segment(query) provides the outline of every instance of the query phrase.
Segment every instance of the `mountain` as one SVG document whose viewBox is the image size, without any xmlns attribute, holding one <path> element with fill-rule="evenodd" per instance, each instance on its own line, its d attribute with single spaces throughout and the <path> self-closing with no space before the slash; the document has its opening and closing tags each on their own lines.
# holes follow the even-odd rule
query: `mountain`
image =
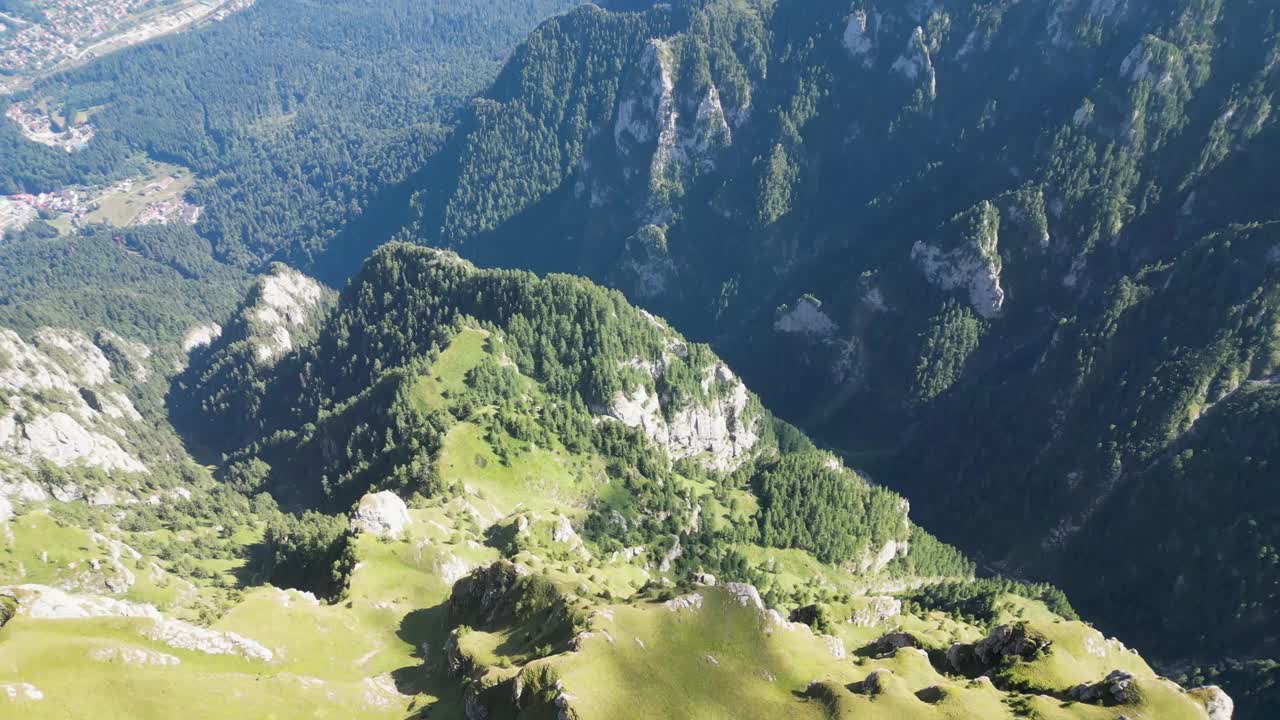
<svg viewBox="0 0 1280 720">
<path fill-rule="evenodd" d="M 401 183 L 433 153 L 451 125 L 458 107 L 489 83 L 510 51 L 538 22 L 575 4 L 572 0 L 398 0 L 376 3 L 347 0 L 266 0 L 196 29 L 133 46 L 35 78 L 29 85 L 0 93 L 4 105 L 0 127 L 0 192 L 18 202 L 17 229 L 39 213 L 65 234 L 89 224 L 131 225 L 118 193 L 121 183 L 149 184 L 143 179 L 155 173 L 190 184 L 176 195 L 195 212 L 184 217 L 211 246 L 217 261 L 259 272 L 276 259 L 304 263 L 312 249 L 349 221 L 377 213 L 369 201 Z M 60 30 L 80 26 L 103 40 L 104 24 L 143 3 L 120 2 L 114 11 L 59 2 L 53 13 Z M 22 29 L 26 45 L 56 53 L 77 51 L 75 44 L 38 42 Z M 208 1 L 183 5 L 196 14 L 247 4 Z M 147 5 L 148 20 L 160 24 L 169 9 L 168 2 Z M 11 218 L 6 199 L 0 201 L 0 235 L 6 234 Z M 143 192 L 138 205 L 157 205 L 154 193 Z M 15 5 L 39 13 L 30 2 Z M 0 38 L 0 59 L 8 41 Z M 85 212 L 102 205 L 104 213 Z"/>
<path fill-rule="evenodd" d="M 171 466 L 139 447 L 140 467 L 85 468 L 84 459 L 68 464 L 83 492 L 63 497 L 56 469 L 6 454 L 0 641 L 17 661 L 0 675 L 1 702 L 19 712 L 111 717 L 308 716 L 318 711 L 361 717 L 1083 717 L 1230 718 L 1232 701 L 1215 686 L 1186 690 L 1158 675 L 1137 653 L 1080 621 L 1063 594 L 1050 586 L 974 577 L 974 564 L 912 522 L 904 498 L 868 481 L 766 410 L 722 359 L 614 292 L 572 276 L 479 269 L 451 253 L 394 243 L 378 250 L 336 299 L 317 283 L 281 265 L 257 280 L 218 338 L 205 331 L 170 393 L 171 410 L 194 444 L 221 458 L 216 479 L 194 461 Z M 67 383 L 102 396 L 137 393 L 144 376 L 129 371 L 127 351 L 111 357 L 67 330 L 5 340 L 25 354 L 2 377 Z M 111 501 L 79 500 L 93 482 Z M 184 477 L 176 490 L 158 490 L 175 471 Z M 65 409 L 97 427 L 93 412 Z"/>
<path fill-rule="evenodd" d="M 265 0 L 212 23 L 11 86 L 0 136 L 0 534 L 0 644 L 16 661 L 0 671 L 0 706 L 21 713 L 136 717 L 306 715 L 319 706 L 345 716 L 861 716 L 1269 718 L 1279 706 L 1275 460 L 1279 345 L 1274 112 L 1280 46 L 1272 4 L 1215 0 L 695 0 L 383 2 Z M 37 5 L 0 1 L 0 26 L 33 22 Z"/>
<path fill-rule="evenodd" d="M 1279 137 L 1272 111 L 1280 63 L 1275 7 L 1212 0 L 837 2 L 691 1 L 577 9 L 542 24 L 517 51 L 488 92 L 470 105 L 453 137 L 414 177 L 418 190 L 403 208 L 406 239 L 456 250 L 478 264 L 584 274 L 617 288 L 693 337 L 710 341 L 775 410 L 915 502 L 926 525 L 1003 572 L 1053 578 L 1105 627 L 1127 631 L 1172 667 L 1275 657 L 1277 582 L 1272 523 L 1280 501 L 1266 479 L 1277 356 L 1277 196 L 1267 163 Z M 317 270 L 332 273 L 367 250 L 368 236 L 341 235 Z"/>
</svg>

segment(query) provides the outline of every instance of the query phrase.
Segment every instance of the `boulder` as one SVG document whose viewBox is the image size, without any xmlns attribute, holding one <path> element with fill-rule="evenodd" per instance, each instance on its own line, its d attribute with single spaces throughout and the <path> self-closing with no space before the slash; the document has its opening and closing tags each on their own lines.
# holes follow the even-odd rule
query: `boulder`
<svg viewBox="0 0 1280 720">
<path fill-rule="evenodd" d="M 885 634 L 873 642 L 869 647 L 876 656 L 886 656 L 894 654 L 900 648 L 921 648 L 921 643 L 917 638 L 909 633 L 899 631 Z"/>
<path fill-rule="evenodd" d="M 801 623 L 810 627 L 817 627 L 826 623 L 825 612 L 821 606 L 815 604 L 811 604 L 797 608 L 791 611 L 788 618 L 789 621 L 795 623 Z"/>
<path fill-rule="evenodd" d="M 886 684 L 889 677 L 893 675 L 892 671 L 885 669 L 880 669 L 872 672 L 859 683 L 855 684 L 853 689 L 857 692 L 861 694 L 873 696 L 883 693 L 887 688 Z"/>
<path fill-rule="evenodd" d="M 974 655 L 985 667 L 995 667 L 1004 657 L 1015 657 L 1025 660 L 1032 660 L 1040 652 L 1049 648 L 1053 642 L 1034 630 L 1026 622 L 998 626 L 985 638 L 974 645 Z"/>
<path fill-rule="evenodd" d="M 351 518 L 350 527 L 353 532 L 370 534 L 379 537 L 401 538 L 411 521 L 407 506 L 400 498 L 389 490 L 365 495 L 360 501 Z"/>
<path fill-rule="evenodd" d="M 935 704 L 940 702 L 947 697 L 947 691 L 942 687 L 938 685 L 934 685 L 921 689 L 915 693 L 916 697 L 923 702 L 930 704 Z"/>
<path fill-rule="evenodd" d="M 0 596 L 0 628 L 4 627 L 13 616 L 17 614 L 18 606 L 18 599 L 12 595 L 4 594 Z"/>
<path fill-rule="evenodd" d="M 1133 675 L 1126 671 L 1117 669 L 1108 674 L 1102 681 L 1091 684 L 1080 684 L 1068 691 L 1068 698 L 1081 702 L 1108 705 L 1128 705 L 1138 703 L 1141 699 L 1140 693 L 1135 683 Z"/>
<path fill-rule="evenodd" d="M 1210 685 L 1191 690 L 1190 694 L 1203 703 L 1210 720 L 1231 720 L 1234 712 L 1234 703 L 1231 697 L 1218 686 Z"/>
<path fill-rule="evenodd" d="M 952 670 L 966 676 L 970 676 L 981 672 L 972 644 L 964 643 L 953 643 L 946 651 L 945 656 L 947 663 Z"/>
</svg>

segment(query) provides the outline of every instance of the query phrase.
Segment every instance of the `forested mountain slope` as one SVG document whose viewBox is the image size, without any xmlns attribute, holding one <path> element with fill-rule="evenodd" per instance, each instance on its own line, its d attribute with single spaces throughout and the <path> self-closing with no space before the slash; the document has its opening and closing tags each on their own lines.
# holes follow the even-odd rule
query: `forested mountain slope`
<svg viewBox="0 0 1280 720">
<path fill-rule="evenodd" d="M 1280 78 L 1276 7 L 1214 0 L 1143 1 L 727 2 L 705 0 L 608 10 L 588 5 L 542 25 L 517 52 L 484 99 L 474 102 L 458 133 L 417 175 L 409 238 L 454 248 L 481 263 L 584 273 L 617 287 L 696 337 L 711 339 L 778 411 L 869 465 L 878 479 L 913 496 L 933 527 L 1001 568 L 1056 578 L 1114 628 L 1171 598 L 1196 616 L 1166 622 L 1148 612 L 1137 640 L 1158 644 L 1167 660 L 1274 655 L 1275 558 L 1265 527 L 1278 506 L 1261 472 L 1224 477 L 1187 453 L 1259 459 L 1271 453 L 1266 433 L 1219 431 L 1265 409 L 1278 359 L 1275 311 L 1277 186 L 1268 176 L 1278 137 L 1271 106 Z M 1143 592 L 1113 594 L 1098 574 L 1131 582 Z M 347 236 L 331 257 L 348 258 L 362 239 Z"/>
<path fill-rule="evenodd" d="M 455 110 L 490 81 L 509 52 L 537 22 L 576 3 L 571 0 L 451 0 L 379 2 L 265 0 L 210 26 L 129 49 L 39 81 L 29 89 L 3 98 L 5 107 L 43 108 L 60 125 L 80 123 L 92 129 L 91 140 L 73 152 L 32 142 L 8 117 L 0 121 L 0 193 L 46 193 L 76 187 L 100 185 L 137 174 L 148 160 L 173 163 L 192 170 L 199 178 L 186 199 L 204 209 L 196 230 L 213 244 L 216 258 L 255 270 L 274 258 L 304 262 L 311 247 L 360 214 L 377 194 L 401 181 L 429 157 L 450 124 Z"/>
<path fill-rule="evenodd" d="M 1053 587 L 974 578 L 976 556 L 984 571 L 1055 580 L 1103 630 L 1135 644 L 1185 684 L 1227 683 L 1243 718 L 1270 717 L 1276 698 L 1275 391 L 1280 342 L 1274 100 L 1280 56 L 1275 7 L 1218 0 L 687 0 L 586 5 L 540 25 L 498 73 L 504 54 L 538 20 L 577 2 L 261 2 L 215 26 L 115 54 L 6 100 L 95 133 L 78 151 L 43 146 L 0 122 L 0 190 L 98 198 L 174 167 L 196 226 L 117 227 L 47 210 L 0 242 L 0 584 L 0 643 L 21 651 L 0 674 L 0 699 L 25 713 L 166 718 L 201 706 L 212 717 L 294 713 L 321 705 L 345 716 L 544 716 L 1230 718 L 1232 701 L 1214 687 L 1186 691 L 1085 623 Z M 400 226 L 402 239 L 451 248 L 481 265 L 588 274 L 672 322 L 629 306 L 621 294 L 566 275 L 477 269 L 456 255 L 395 244 L 374 253 L 339 297 L 278 259 L 339 285 Z M 766 406 L 845 454 L 825 453 Z"/>
</svg>

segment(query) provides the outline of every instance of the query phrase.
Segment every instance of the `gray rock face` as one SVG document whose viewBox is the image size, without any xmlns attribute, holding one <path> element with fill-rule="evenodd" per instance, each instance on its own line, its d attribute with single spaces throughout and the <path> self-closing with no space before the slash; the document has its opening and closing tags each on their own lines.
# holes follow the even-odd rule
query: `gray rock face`
<svg viewBox="0 0 1280 720">
<path fill-rule="evenodd" d="M 57 588 L 41 585 L 25 584 L 3 590 L 17 598 L 19 605 L 19 614 L 38 619 L 78 619 L 100 617 L 120 617 L 159 620 L 162 615 L 151 605 L 124 601 L 113 598 L 91 595 L 71 594 Z"/>
<path fill-rule="evenodd" d="M 27 478 L 18 478 L 6 479 L 0 478 L 0 495 L 8 499 L 11 503 L 15 502 L 22 503 L 42 502 L 48 499 L 48 493 L 43 487 Z"/>
<path fill-rule="evenodd" d="M 947 650 L 945 654 L 948 665 L 954 670 L 961 673 L 965 673 L 976 664 L 976 660 L 973 648 L 973 645 L 965 643 L 953 643 Z"/>
<path fill-rule="evenodd" d="M 36 346 L 49 357 L 56 357 L 60 366 L 69 376 L 72 381 L 85 386 L 103 385 L 111 381 L 111 366 L 109 361 L 99 348 L 91 342 L 89 338 L 76 331 L 52 328 L 42 328 L 35 333 Z"/>
<path fill-rule="evenodd" d="M 644 298 L 656 298 L 666 293 L 677 281 L 677 267 L 669 253 L 664 228 L 653 224 L 645 224 L 626 240 L 624 256 L 620 266 L 620 271 L 638 296 Z"/>
<path fill-rule="evenodd" d="M 96 337 L 96 344 L 105 350 L 109 351 L 124 364 L 132 380 L 139 383 L 146 382 L 150 375 L 150 369 L 148 362 L 152 355 L 152 350 L 144 343 L 129 340 L 109 330 L 99 330 Z"/>
<path fill-rule="evenodd" d="M 552 538 L 554 542 L 562 545 L 582 559 L 590 559 L 591 554 L 583 541 L 574 529 L 570 520 L 561 513 L 556 518 L 552 531 Z"/>
<path fill-rule="evenodd" d="M 799 299 L 794 306 L 778 317 L 774 324 L 774 329 L 784 333 L 805 335 L 818 338 L 826 338 L 835 333 L 838 328 L 829 316 L 821 309 L 821 305 L 810 297 L 806 296 Z"/>
<path fill-rule="evenodd" d="M 448 602 L 450 618 L 478 628 L 488 627 L 514 603 L 513 593 L 521 577 L 527 574 L 527 570 L 506 560 L 501 560 L 488 566 L 478 568 L 455 583 Z"/>
<path fill-rule="evenodd" d="M 673 544 L 670 548 L 664 555 L 659 565 L 659 572 L 665 573 L 670 571 L 673 563 L 682 556 L 684 551 L 678 536 L 672 535 Z"/>
<path fill-rule="evenodd" d="M 937 95 L 937 75 L 925 36 L 923 28 L 918 25 L 913 31 L 902 54 L 894 62 L 891 69 L 910 81 L 919 83 L 930 100 L 935 99 Z"/>
<path fill-rule="evenodd" d="M 135 473 L 149 473 L 145 465 L 121 448 L 117 441 L 103 434 L 87 429 L 78 420 L 63 412 L 55 412 L 30 421 L 23 425 L 20 433 L 10 437 L 9 448 L 15 458 L 29 465 L 37 459 L 47 460 L 62 468 L 81 462 L 108 470 L 118 470 Z M 6 439 L 0 434 L 0 441 Z"/>
<path fill-rule="evenodd" d="M 980 316 L 990 319 L 998 316 L 1004 308 L 1005 292 L 1001 284 L 1002 265 L 998 252 L 1000 221 L 999 211 L 989 202 L 984 202 L 978 210 L 980 219 L 977 236 L 966 239 L 957 246 L 947 249 L 919 240 L 913 245 L 911 255 L 930 283 L 945 291 L 960 289 L 967 291 L 970 303 Z"/>
<path fill-rule="evenodd" d="M 702 387 L 709 398 L 706 402 L 695 400 L 673 411 L 664 406 L 670 402 L 660 398 L 644 386 L 616 394 L 606 412 L 606 416 L 643 431 L 648 438 L 665 449 L 673 460 L 693 457 L 699 459 L 707 468 L 726 471 L 735 469 L 745 462 L 757 442 L 756 419 L 748 416 L 750 395 L 745 386 L 727 366 L 717 362 L 705 369 Z M 652 372 L 660 376 L 664 368 L 651 368 Z"/>
<path fill-rule="evenodd" d="M 400 498 L 389 490 L 365 495 L 360 501 L 351 518 L 350 527 L 355 532 L 366 533 L 380 537 L 401 538 L 411 521 L 407 506 Z"/>
<path fill-rule="evenodd" d="M 0 594 L 0 628 L 8 623 L 17 612 L 18 604 L 18 600 L 13 595 L 7 594 Z"/>
<path fill-rule="evenodd" d="M 102 351 L 85 336 L 74 331 L 45 328 L 38 331 L 32 345 L 10 330 L 0 329 L 0 417 L 0 456 L 27 467 L 45 460 L 61 467 L 80 464 L 111 472 L 148 473 L 146 466 L 119 444 L 130 424 L 142 418 L 127 397 L 112 385 L 111 365 Z"/>
<path fill-rule="evenodd" d="M 850 17 L 842 38 L 842 44 L 851 57 L 862 63 L 864 67 L 871 67 L 874 61 L 875 40 L 874 35 L 874 23 L 865 10 L 857 10 Z"/>
<path fill-rule="evenodd" d="M 628 179 L 643 179 L 648 185 L 650 198 L 645 221 L 666 225 L 670 218 L 670 209 L 664 188 L 694 174 L 715 170 L 715 152 L 731 144 L 734 136 L 729 118 L 741 122 L 747 115 L 741 108 L 726 111 L 718 88 L 712 82 L 696 97 L 680 96 L 677 91 L 677 49 L 670 40 L 652 38 L 646 46 L 637 68 L 637 82 L 624 90 L 618 106 L 613 132 L 615 151 L 624 162 L 624 173 Z M 636 163 L 646 161 L 649 165 L 641 169 Z"/>
<path fill-rule="evenodd" d="M 846 648 L 843 640 L 838 637 L 830 635 L 823 635 L 822 638 L 833 658 L 837 660 L 844 660 L 847 656 Z"/>
<path fill-rule="evenodd" d="M 1231 697 L 1218 686 L 1211 685 L 1195 689 L 1190 692 L 1202 701 L 1210 720 L 1231 720 L 1234 712 L 1234 703 Z"/>
<path fill-rule="evenodd" d="M 198 348 L 210 345 L 222 335 L 223 329 L 221 325 L 214 323 L 192 326 L 187 330 L 181 342 L 182 352 L 189 353 Z"/>
<path fill-rule="evenodd" d="M 889 540 L 872 555 L 865 558 L 858 568 L 864 573 L 879 573 L 892 562 L 895 558 L 904 557 L 908 554 L 910 546 L 908 541 Z"/>
<path fill-rule="evenodd" d="M 447 585 L 451 585 L 469 573 L 472 568 L 465 560 L 451 553 L 446 553 L 445 555 L 435 560 L 432 565 L 433 570 Z"/>
<path fill-rule="evenodd" d="M 665 608 L 670 611 L 675 612 L 682 610 L 699 610 L 702 608 L 704 599 L 700 593 L 690 593 L 684 595 L 678 596 L 664 603 Z"/>
<path fill-rule="evenodd" d="M 860 627 L 874 627 L 901 613 L 902 603 L 899 599 L 887 596 L 867 597 L 867 605 L 853 612 L 850 620 L 853 624 Z"/>
<path fill-rule="evenodd" d="M 73 594 L 49 586 L 26 584 L 0 590 L 13 595 L 18 601 L 19 614 L 38 619 L 74 619 L 116 617 L 145 619 L 153 622 L 142 631 L 144 636 L 172 647 L 205 653 L 238 655 L 250 659 L 268 661 L 273 659 L 272 651 L 258 643 L 235 633 L 214 631 L 164 616 L 152 605 L 125 601 L 95 595 Z"/>
<path fill-rule="evenodd" d="M 997 215 L 987 214 L 980 236 L 972 245 L 963 245 L 947 251 L 923 241 L 916 241 L 911 250 L 911 257 L 924 273 L 929 282 L 945 291 L 964 290 L 969 292 L 969 302 L 975 312 L 987 319 L 996 318 L 1005 307 L 1005 291 L 1000 282 L 1001 264 L 997 249 L 1000 220 Z"/>
<path fill-rule="evenodd" d="M 722 586 L 741 606 L 754 608 L 758 611 L 764 611 L 765 607 L 764 603 L 757 589 L 752 585 L 744 583 L 734 583 L 726 583 Z"/>
<path fill-rule="evenodd" d="M 314 313 L 321 305 L 325 296 L 325 289 L 319 282 L 283 265 L 276 264 L 268 274 L 258 278 L 255 302 L 244 311 L 251 328 L 249 340 L 253 346 L 257 363 L 268 367 L 294 347 L 294 336 L 297 330 L 311 322 Z"/>
</svg>

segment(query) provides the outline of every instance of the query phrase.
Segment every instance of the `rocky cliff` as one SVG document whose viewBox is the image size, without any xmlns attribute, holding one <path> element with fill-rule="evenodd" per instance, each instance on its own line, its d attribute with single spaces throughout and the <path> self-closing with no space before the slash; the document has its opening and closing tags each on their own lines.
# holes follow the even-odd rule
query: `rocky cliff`
<svg viewBox="0 0 1280 720">
<path fill-rule="evenodd" d="M 130 426 L 143 420 L 121 384 L 137 381 L 136 369 L 117 379 L 102 349 L 82 333 L 44 327 L 28 342 L 9 329 L 0 329 L 0 394 L 5 412 L 0 417 L 0 457 L 15 465 L 31 469 L 43 461 L 61 468 L 74 466 L 98 468 L 109 473 L 146 474 L 148 468 L 127 448 L 132 442 Z"/>
</svg>

